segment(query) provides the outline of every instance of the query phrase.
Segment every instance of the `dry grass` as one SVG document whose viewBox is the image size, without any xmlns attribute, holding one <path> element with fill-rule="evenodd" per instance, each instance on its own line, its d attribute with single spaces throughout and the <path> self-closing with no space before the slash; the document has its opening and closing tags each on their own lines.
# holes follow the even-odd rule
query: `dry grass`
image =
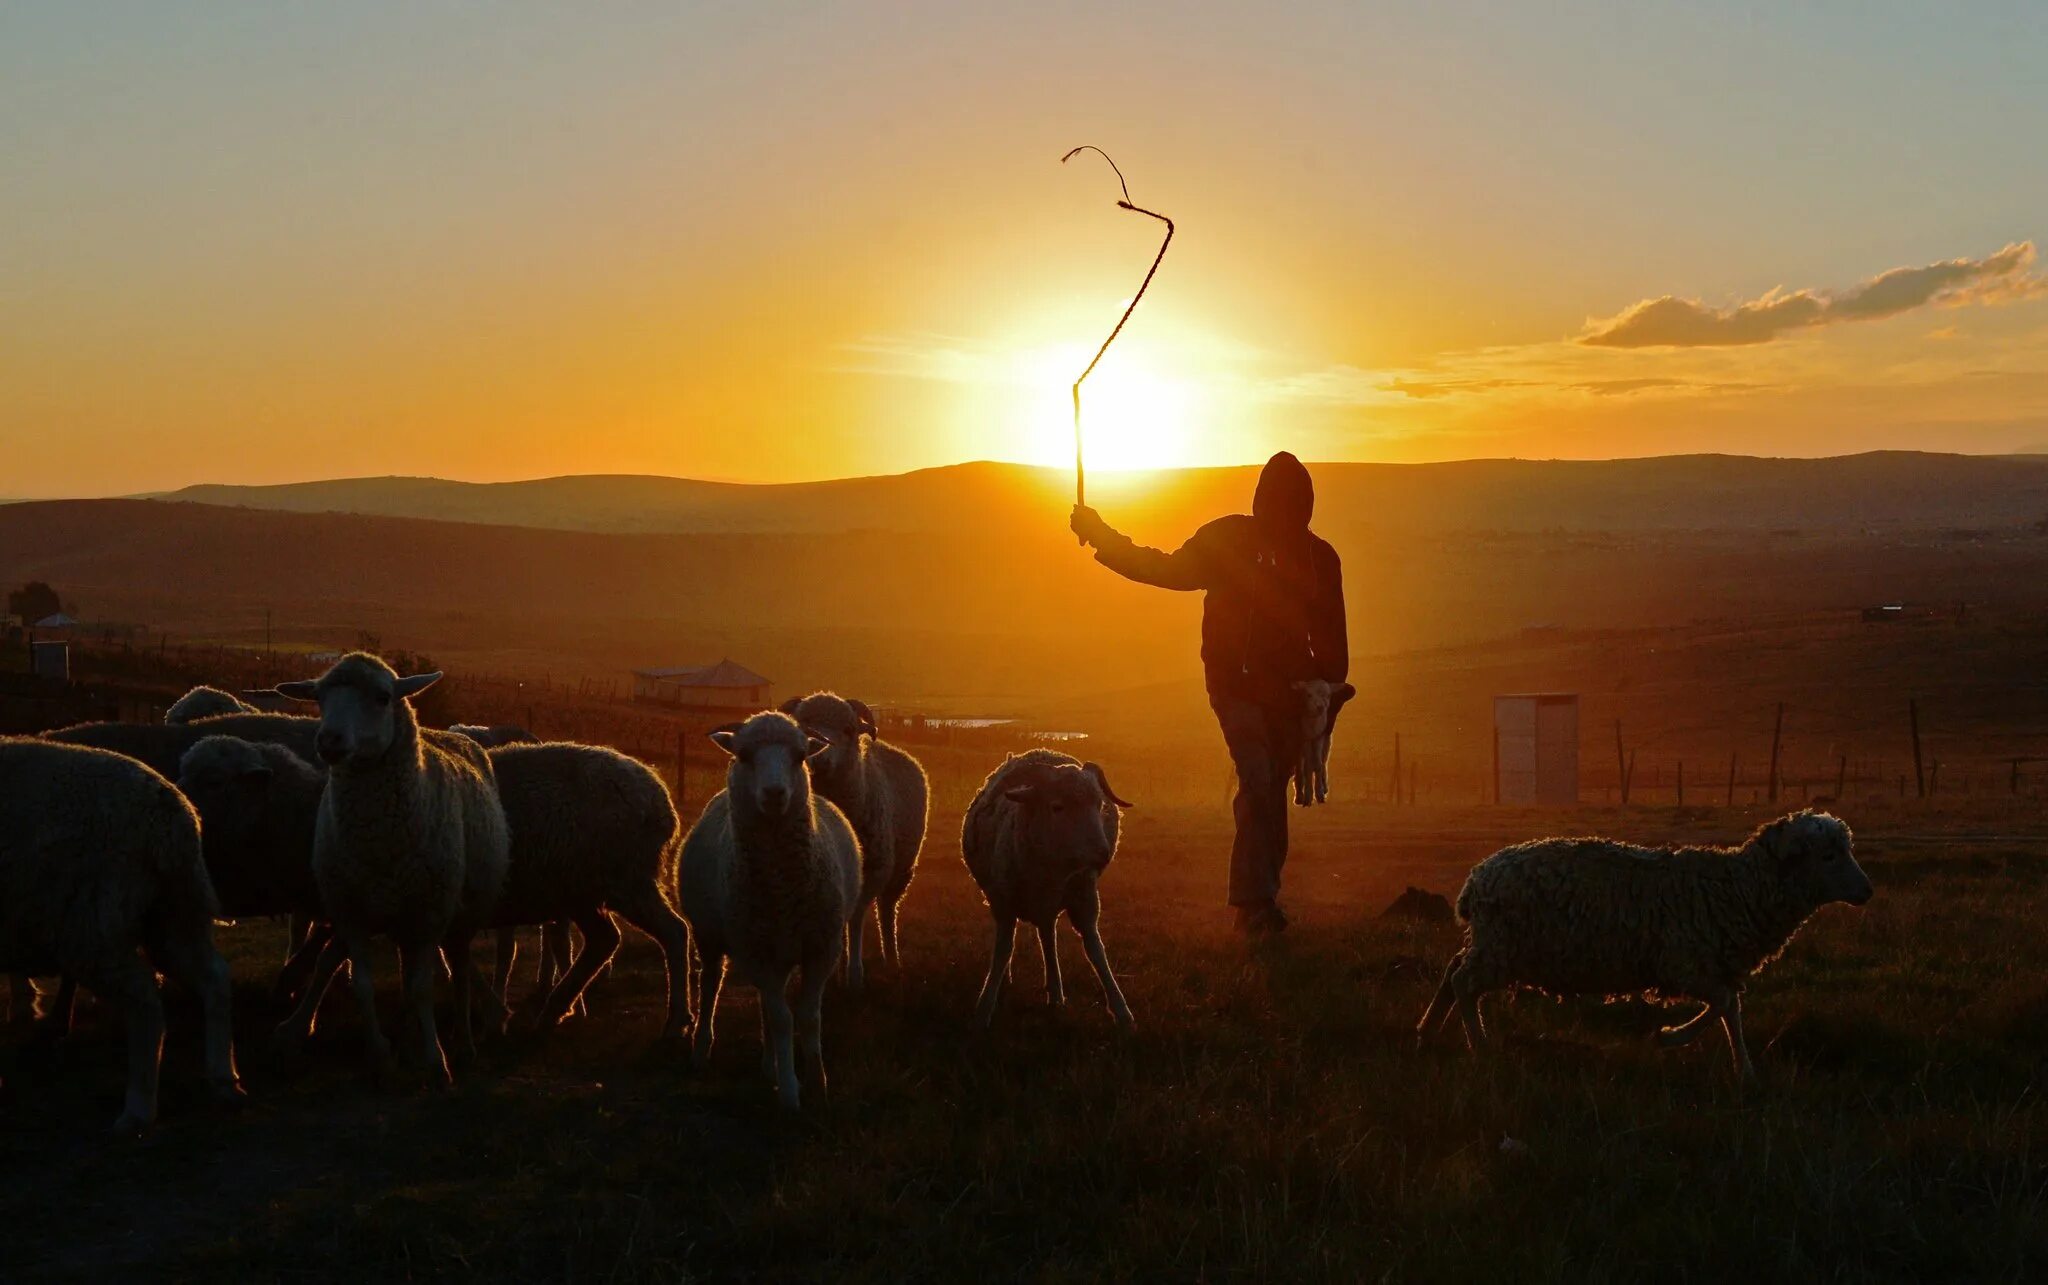
<svg viewBox="0 0 2048 1285">
<path fill-rule="evenodd" d="M 0 1114 L 0 1183 L 11 1210 L 0 1275 L 348 1280 L 484 1275 L 497 1280 L 850 1279 L 1610 1279 L 1822 1276 L 1831 1279 L 2036 1279 L 2048 1264 L 2048 1118 L 2039 1102 L 2048 1037 L 2048 947 L 2040 933 L 2048 834 L 2033 816 L 1995 813 L 1853 817 L 1879 896 L 1866 911 L 1827 910 L 1753 990 L 1750 1018 L 1765 1087 L 1744 1096 L 1711 1042 L 1668 1054 L 1647 1047 L 1656 1012 L 1522 999 L 1493 1010 L 1506 1048 L 1480 1061 L 1447 1044 L 1416 1052 L 1411 1032 L 1454 934 L 1374 917 L 1407 882 L 1451 891 L 1467 865 L 1499 842 L 1554 827 L 1561 818 L 1482 809 L 1389 811 L 1339 803 L 1308 815 L 1288 877 L 1298 926 L 1277 948 L 1250 954 L 1229 936 L 1219 903 L 1225 838 L 1212 810 L 1139 808 L 1106 885 L 1106 934 L 1140 1027 L 1118 1039 L 1069 934 L 1069 1008 L 1046 1010 L 1028 948 L 992 1034 L 965 1025 L 986 958 L 986 916 L 956 857 L 957 807 L 939 817 L 909 904 L 905 971 L 878 968 L 870 996 L 827 998 L 831 1099 L 785 1121 L 759 1078 L 751 998 L 728 999 L 714 1070 L 701 1077 L 647 1046 L 659 1020 L 658 955 L 634 937 L 589 1020 L 542 1042 L 500 1045 L 448 1096 L 386 1096 L 359 1081 L 354 1014 L 334 1003 L 308 1070 L 282 1078 L 262 1061 L 263 981 L 279 938 L 268 924 L 230 929 L 252 1106 L 240 1119 L 213 1119 L 199 1106 L 189 1012 L 174 1023 L 163 1125 L 139 1145 L 94 1138 L 119 1095 L 118 1024 L 94 1010 L 55 1070 L 11 1075 Z M 1733 836 L 1752 816 L 1639 811 L 1570 817 L 1571 826 L 1652 836 Z"/>
</svg>

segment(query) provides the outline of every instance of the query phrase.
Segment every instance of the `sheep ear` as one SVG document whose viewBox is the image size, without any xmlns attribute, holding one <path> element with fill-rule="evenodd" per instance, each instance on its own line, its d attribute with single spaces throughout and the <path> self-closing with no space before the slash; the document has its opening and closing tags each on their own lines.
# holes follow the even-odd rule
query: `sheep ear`
<svg viewBox="0 0 2048 1285">
<path fill-rule="evenodd" d="M 394 694 L 402 698 L 409 698 L 429 688 L 443 676 L 441 671 L 434 672 L 399 678 L 394 682 Z"/>
<path fill-rule="evenodd" d="M 301 701 L 317 701 L 317 680 L 294 680 L 277 684 L 274 690 L 278 695 Z"/>
<path fill-rule="evenodd" d="M 741 725 L 736 723 L 721 726 L 712 730 L 707 733 L 708 738 L 722 750 L 729 754 L 736 754 L 734 747 Z"/>
<path fill-rule="evenodd" d="M 793 718 L 797 717 L 802 704 L 802 697 L 793 697 L 784 701 L 778 708 L 780 712 Z"/>
<path fill-rule="evenodd" d="M 1355 686 L 1347 682 L 1338 685 L 1333 691 L 1333 708 L 1338 708 L 1355 697 L 1357 693 Z"/>
<path fill-rule="evenodd" d="M 871 709 L 862 701 L 849 699 L 848 703 L 856 715 L 857 721 L 857 732 L 866 734 L 872 737 L 878 736 L 878 727 Z"/>
<path fill-rule="evenodd" d="M 806 737 L 807 745 L 806 758 L 814 758 L 822 754 L 830 748 L 830 741 L 814 733 L 807 733 Z"/>
<path fill-rule="evenodd" d="M 238 773 L 238 780 L 245 784 L 252 785 L 261 785 L 266 784 L 271 780 L 273 773 L 271 767 L 266 764 L 257 764 L 247 767 Z"/>
<path fill-rule="evenodd" d="M 1121 809 L 1129 809 L 1134 805 L 1118 796 L 1108 782 L 1104 769 L 1098 763 L 1088 762 L 1083 765 L 1083 770 L 1093 778 L 1107 800 Z"/>
<path fill-rule="evenodd" d="M 1799 851 L 1795 835 L 1796 819 L 1788 817 L 1768 824 L 1758 832 L 1758 841 L 1770 858 L 1781 863 L 1789 860 Z"/>
<path fill-rule="evenodd" d="M 1038 786 L 1031 784 L 1009 787 L 1004 792 L 1004 796 L 1011 801 L 1022 804 L 1032 801 L 1038 795 Z"/>
</svg>

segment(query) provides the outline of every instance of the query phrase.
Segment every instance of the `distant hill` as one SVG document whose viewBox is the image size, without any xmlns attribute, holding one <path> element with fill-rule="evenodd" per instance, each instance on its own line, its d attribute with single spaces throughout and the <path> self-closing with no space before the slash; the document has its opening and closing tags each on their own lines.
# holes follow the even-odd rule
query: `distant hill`
<svg viewBox="0 0 2048 1285">
<path fill-rule="evenodd" d="M 2016 526 L 2048 518 L 2048 457 L 1875 452 L 1827 459 L 1777 459 L 1708 455 L 1605 461 L 1479 460 L 1415 465 L 1345 463 L 1316 465 L 1319 525 L 1395 533 L 1590 531 L 1895 531 Z M 334 512 L 609 533 L 810 534 L 842 531 L 955 532 L 1063 524 L 1072 476 L 1061 470 L 982 462 L 894 475 L 795 484 L 753 485 L 638 475 L 576 475 L 496 484 L 399 477 L 342 479 L 271 486 L 198 485 L 148 498 L 305 513 Z M 1247 505 L 1257 469 L 1234 467 L 1092 477 L 1090 498 L 1113 520 L 1156 532 L 1172 532 Z"/>
</svg>

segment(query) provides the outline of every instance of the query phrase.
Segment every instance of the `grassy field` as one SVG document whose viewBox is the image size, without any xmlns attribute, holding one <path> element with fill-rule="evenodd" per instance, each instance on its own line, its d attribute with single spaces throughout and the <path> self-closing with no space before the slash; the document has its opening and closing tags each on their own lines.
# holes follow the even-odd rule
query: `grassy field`
<svg viewBox="0 0 2048 1285">
<path fill-rule="evenodd" d="M 1253 952 L 1229 935 L 1220 895 L 1227 831 L 1217 809 L 1139 807 L 1105 885 L 1105 934 L 1139 1022 L 1134 1036 L 1116 1035 L 1071 933 L 1064 938 L 1070 1005 L 1047 1010 L 1028 948 L 992 1033 L 966 1024 L 987 957 L 987 917 L 957 858 L 958 803 L 939 813 L 908 907 L 905 969 L 877 968 L 869 995 L 827 997 L 828 1100 L 781 1119 L 759 1074 L 753 998 L 728 992 L 712 1071 L 694 1076 L 675 1052 L 649 1049 L 659 1018 L 659 954 L 633 936 L 587 1018 L 546 1039 L 495 1045 L 451 1094 L 384 1094 L 362 1082 L 355 1014 L 332 1000 L 309 1065 L 285 1077 L 265 1063 L 265 980 L 282 935 L 269 923 L 224 929 L 236 967 L 248 1110 L 222 1119 L 200 1105 L 191 1012 L 175 1012 L 161 1126 L 139 1144 L 102 1141 L 120 1086 L 119 1024 L 92 1006 L 53 1069 L 17 1068 L 0 1099 L 0 1186 L 7 1209 L 0 1277 L 31 1278 L 595 1280 L 1536 1279 L 2026 1279 L 2048 1270 L 2048 943 L 2041 935 L 2048 829 L 2034 810 L 1985 802 L 1851 815 L 1878 896 L 1866 910 L 1825 910 L 1753 989 L 1748 1018 L 1764 1084 L 1740 1092 L 1717 1042 L 1658 1054 L 1646 1038 L 1661 1016 L 1644 1006 L 1494 1000 L 1500 1050 L 1476 1061 L 1450 1041 L 1417 1052 L 1411 1031 L 1454 941 L 1454 929 L 1377 918 L 1407 883 L 1453 893 L 1467 866 L 1502 841 L 1565 828 L 1658 838 L 1734 838 L 1760 813 L 1636 808 L 1573 814 L 1335 804 L 1305 815 L 1288 875 L 1295 930 Z"/>
</svg>

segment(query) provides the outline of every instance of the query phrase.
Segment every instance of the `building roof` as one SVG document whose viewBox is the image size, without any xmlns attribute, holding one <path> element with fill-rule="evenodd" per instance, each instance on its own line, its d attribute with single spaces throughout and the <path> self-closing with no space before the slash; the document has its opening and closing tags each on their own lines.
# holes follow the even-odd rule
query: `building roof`
<svg viewBox="0 0 2048 1285">
<path fill-rule="evenodd" d="M 76 619 L 60 611 L 36 621 L 34 627 L 41 628 L 63 628 L 75 626 L 79 623 Z"/>
<path fill-rule="evenodd" d="M 728 659 L 722 659 L 718 664 L 707 666 L 634 669 L 635 676 L 672 682 L 680 686 L 726 688 L 741 688 L 771 685 L 770 680 L 741 665 Z"/>
</svg>

